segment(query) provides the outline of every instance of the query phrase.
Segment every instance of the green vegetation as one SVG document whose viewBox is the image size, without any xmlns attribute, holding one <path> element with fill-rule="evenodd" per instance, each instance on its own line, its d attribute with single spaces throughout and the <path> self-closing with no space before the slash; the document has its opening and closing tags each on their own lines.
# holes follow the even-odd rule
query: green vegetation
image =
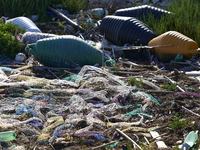
<svg viewBox="0 0 200 150">
<path fill-rule="evenodd" d="M 21 51 L 24 45 L 22 44 L 21 43 L 15 36 L 16 35 L 19 33 L 24 33 L 25 31 L 25 29 L 22 29 L 16 25 L 12 23 L 6 23 L 8 24 L 0 23 L 0 46 L 1 54 L 5 54 L 8 55 L 13 56 L 14 53 L 17 53 Z"/>
<path fill-rule="evenodd" d="M 200 1 L 198 0 L 173 0 L 169 6 L 165 9 L 175 14 L 173 14 L 162 16 L 160 20 L 155 20 L 152 14 L 150 14 L 143 19 L 145 21 L 142 21 L 155 31 L 157 35 L 163 34 L 164 33 L 168 31 L 177 31 L 187 36 L 197 42 L 198 45 L 200 45 L 200 14 L 199 10 L 200 6 Z"/>
<path fill-rule="evenodd" d="M 139 88 L 143 86 L 141 78 L 140 80 L 138 80 L 135 78 L 130 78 L 129 82 L 131 86 L 137 86 L 135 87 Z"/>
<path fill-rule="evenodd" d="M 178 113 L 177 112 L 173 118 L 172 124 L 171 122 L 168 126 L 171 128 L 172 128 L 172 130 L 182 129 L 183 128 L 189 123 L 188 120 L 182 119 L 180 117 Z"/>
<path fill-rule="evenodd" d="M 12 17 L 16 17 L 24 15 L 27 16 L 34 15 L 38 14 L 40 17 L 45 15 L 46 13 L 46 11 L 49 6 L 51 2 L 51 0 L 1 0 L 0 3 L 0 10 L 5 13 L 4 14 L 9 16 Z"/>
<path fill-rule="evenodd" d="M 171 91 L 175 91 L 176 89 L 177 84 L 176 83 L 172 84 L 169 84 L 167 81 L 165 84 L 160 87 Z"/>
<path fill-rule="evenodd" d="M 81 25 L 83 29 L 88 30 L 86 29 L 90 29 L 90 28 L 95 26 L 95 23 L 91 22 L 90 23 L 82 21 L 81 20 Z M 88 27 L 88 25 L 89 25 L 89 26 Z"/>
<path fill-rule="evenodd" d="M 86 8 L 87 4 L 86 5 L 86 0 L 63 0 L 63 4 L 64 8 L 65 9 L 70 13 L 76 13 L 77 11 L 84 10 Z"/>
</svg>

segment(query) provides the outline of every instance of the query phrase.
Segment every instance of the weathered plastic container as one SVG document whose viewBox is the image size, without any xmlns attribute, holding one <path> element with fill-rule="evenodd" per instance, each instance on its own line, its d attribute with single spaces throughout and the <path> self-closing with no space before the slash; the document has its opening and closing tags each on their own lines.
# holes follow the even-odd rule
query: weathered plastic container
<svg viewBox="0 0 200 150">
<path fill-rule="evenodd" d="M 41 30 L 33 23 L 35 22 L 31 22 L 33 21 L 26 17 L 18 17 L 16 18 L 10 19 L 6 21 L 6 23 L 11 22 L 15 24 L 18 24 L 18 26 L 23 28 L 24 26 L 26 28 L 26 32 L 40 32 L 41 34 Z"/>
<path fill-rule="evenodd" d="M 89 44 L 80 38 L 70 35 L 67 35 L 63 36 L 59 36 L 43 39 L 38 40 L 36 43 L 32 44 L 28 44 L 26 48 L 26 51 L 30 51 L 30 53 L 34 55 L 34 58 L 44 65 L 46 66 L 53 67 L 72 68 L 76 68 L 79 66 L 81 67 L 85 65 L 94 65 L 97 63 L 101 66 L 103 61 L 108 60 L 104 56 L 102 52 L 93 46 Z"/>
<path fill-rule="evenodd" d="M 197 53 L 198 45 L 197 43 L 188 37 L 176 31 L 169 31 L 151 40 L 148 44 L 148 46 L 158 46 L 153 48 L 155 49 L 151 49 L 151 52 L 156 54 L 157 57 L 160 61 L 165 62 L 169 62 L 175 58 L 177 54 L 182 54 L 183 56 L 183 58 L 189 58 L 193 55 L 191 54 Z M 173 44 L 173 46 L 168 46 L 166 45 L 170 45 Z"/>
<path fill-rule="evenodd" d="M 145 19 L 143 18 L 144 16 L 147 17 L 148 13 L 152 13 L 153 14 L 155 19 L 160 19 L 161 16 L 164 15 L 170 14 L 170 12 L 163 9 L 162 9 L 155 7 L 147 5 L 144 5 L 140 6 L 134 7 L 122 9 L 117 10 L 114 15 L 117 16 L 121 16 L 134 17 L 140 20 L 141 18 L 141 20 Z"/>
<path fill-rule="evenodd" d="M 40 39 L 48 38 L 58 36 L 54 34 L 43 33 L 35 32 L 27 32 L 23 34 L 21 41 L 22 43 L 26 43 L 30 44 L 35 43 Z"/>
<path fill-rule="evenodd" d="M 130 17 L 111 16 L 110 16 L 106 16 L 101 22 L 100 27 L 100 31 L 103 36 L 105 33 L 105 38 L 109 41 L 116 45 L 122 46 L 125 44 L 130 44 L 135 46 L 146 45 L 147 45 L 149 41 L 155 37 L 155 33 L 144 24 L 138 20 L 134 18 Z"/>
</svg>

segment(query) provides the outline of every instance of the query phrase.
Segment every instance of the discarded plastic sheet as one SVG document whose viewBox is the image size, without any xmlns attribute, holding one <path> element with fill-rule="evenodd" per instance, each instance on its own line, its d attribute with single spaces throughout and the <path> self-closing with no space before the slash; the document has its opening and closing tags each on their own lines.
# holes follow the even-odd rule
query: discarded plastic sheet
<svg viewBox="0 0 200 150">
<path fill-rule="evenodd" d="M 40 144 L 48 144 L 48 139 L 49 141 L 50 135 L 48 134 L 41 134 L 37 139 L 37 143 Z"/>
<path fill-rule="evenodd" d="M 57 116 L 55 117 L 49 118 L 47 121 L 47 123 L 52 123 L 51 125 L 50 125 L 42 130 L 42 133 L 49 133 L 52 131 L 49 131 L 55 128 L 65 122 L 64 121 L 64 120 L 62 116 Z M 51 122 L 55 122 L 53 123 Z"/>
<path fill-rule="evenodd" d="M 15 140 L 17 135 L 16 135 L 15 131 L 8 131 L 6 132 L 0 132 L 0 140 L 3 141 L 11 141 Z"/>
<path fill-rule="evenodd" d="M 97 63 L 101 66 L 105 63 L 103 62 L 109 59 L 105 57 L 104 58 L 103 52 L 99 50 L 93 46 L 90 45 L 86 42 L 80 38 L 70 35 L 65 35 L 61 36 L 58 36 L 50 38 L 38 40 L 35 44 L 28 44 L 25 51 L 29 51 L 32 55 L 33 54 L 35 59 L 46 66 L 52 67 L 73 68 L 77 68 L 79 67 L 87 64 L 94 65 Z"/>
<path fill-rule="evenodd" d="M 37 41 L 41 39 L 53 37 L 58 36 L 54 34 L 41 33 L 31 32 L 27 32 L 25 33 L 24 33 L 21 39 L 21 42 L 25 44 L 27 43 L 28 44 L 36 43 Z"/>
<path fill-rule="evenodd" d="M 21 115 L 23 112 L 25 108 L 29 111 L 30 111 L 30 114 L 31 112 L 34 117 L 38 117 L 37 116 L 33 110 L 28 106 L 24 106 L 20 108 L 20 110 L 19 108 L 15 114 L 16 115 Z"/>
</svg>

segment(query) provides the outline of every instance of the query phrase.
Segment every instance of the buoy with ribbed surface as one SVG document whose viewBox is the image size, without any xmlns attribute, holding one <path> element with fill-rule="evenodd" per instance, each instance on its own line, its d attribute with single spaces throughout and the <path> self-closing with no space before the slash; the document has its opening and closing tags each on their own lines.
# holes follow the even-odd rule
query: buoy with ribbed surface
<svg viewBox="0 0 200 150">
<path fill-rule="evenodd" d="M 111 16 L 106 16 L 101 22 L 100 27 L 100 31 L 103 36 L 105 33 L 105 38 L 109 41 L 116 45 L 122 46 L 125 44 L 129 44 L 137 46 L 143 45 L 147 45 L 149 41 L 155 37 L 155 33 L 144 24 L 140 21 L 134 18 L 130 17 Z"/>
<path fill-rule="evenodd" d="M 15 17 L 17 18 L 10 19 L 6 21 L 6 23 L 13 22 L 11 23 L 18 24 L 19 27 L 24 28 L 22 27 L 26 28 L 26 32 L 40 32 L 41 34 L 41 30 L 33 23 L 35 22 L 31 22 L 33 21 L 26 17 Z"/>
<path fill-rule="evenodd" d="M 140 20 L 141 18 L 143 21 L 143 17 L 148 15 L 148 13 L 152 13 L 155 19 L 159 19 L 162 15 L 170 14 L 170 12 L 163 9 L 162 9 L 155 7 L 147 5 L 141 5 L 143 6 L 138 6 L 129 8 L 121 9 L 117 10 L 114 15 L 117 16 L 121 16 L 134 17 Z"/>
<path fill-rule="evenodd" d="M 154 49 L 151 49 L 151 52 L 156 54 L 157 58 L 161 61 L 165 62 L 169 62 L 175 58 L 177 54 L 182 54 L 184 58 L 189 58 L 193 55 L 191 54 L 197 53 L 198 45 L 195 41 L 188 37 L 176 31 L 168 31 L 155 38 L 150 41 L 149 40 L 148 46 L 155 46 Z M 167 46 L 168 45 L 170 46 Z"/>
<path fill-rule="evenodd" d="M 81 67 L 85 65 L 94 65 L 97 63 L 102 66 L 102 62 L 108 59 L 104 57 L 102 51 L 99 50 L 93 46 L 89 44 L 80 38 L 70 35 L 62 35 L 64 36 L 59 36 L 43 39 L 38 40 L 35 44 L 28 44 L 26 48 L 26 51 L 30 51 L 31 54 L 33 54 L 35 59 L 41 63 L 46 66 L 53 67 L 72 68 L 76 68 L 79 66 Z"/>
</svg>

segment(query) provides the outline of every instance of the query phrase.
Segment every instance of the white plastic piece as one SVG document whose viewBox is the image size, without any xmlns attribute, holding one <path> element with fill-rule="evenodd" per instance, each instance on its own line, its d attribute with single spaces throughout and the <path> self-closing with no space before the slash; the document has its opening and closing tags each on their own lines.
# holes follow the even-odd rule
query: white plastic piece
<svg viewBox="0 0 200 150">
<path fill-rule="evenodd" d="M 18 24 L 18 26 L 23 28 L 24 26 L 26 28 L 26 32 L 29 32 L 27 31 L 32 32 L 40 32 L 41 34 L 41 30 L 33 23 L 35 22 L 31 22 L 33 21 L 26 17 L 19 17 L 11 19 L 10 19 L 6 21 L 6 23 L 13 22 L 11 23 Z"/>
<path fill-rule="evenodd" d="M 157 142 L 156 142 L 158 149 L 165 150 L 163 149 L 168 149 L 168 148 L 164 142 L 163 141 L 159 141 Z M 150 131 L 151 136 L 154 138 L 159 137 L 156 139 L 161 139 L 161 136 L 160 138 L 158 132 L 154 131 Z"/>
<path fill-rule="evenodd" d="M 26 59 L 26 55 L 22 53 L 18 53 L 15 58 L 16 61 L 18 62 L 22 62 Z"/>
</svg>

